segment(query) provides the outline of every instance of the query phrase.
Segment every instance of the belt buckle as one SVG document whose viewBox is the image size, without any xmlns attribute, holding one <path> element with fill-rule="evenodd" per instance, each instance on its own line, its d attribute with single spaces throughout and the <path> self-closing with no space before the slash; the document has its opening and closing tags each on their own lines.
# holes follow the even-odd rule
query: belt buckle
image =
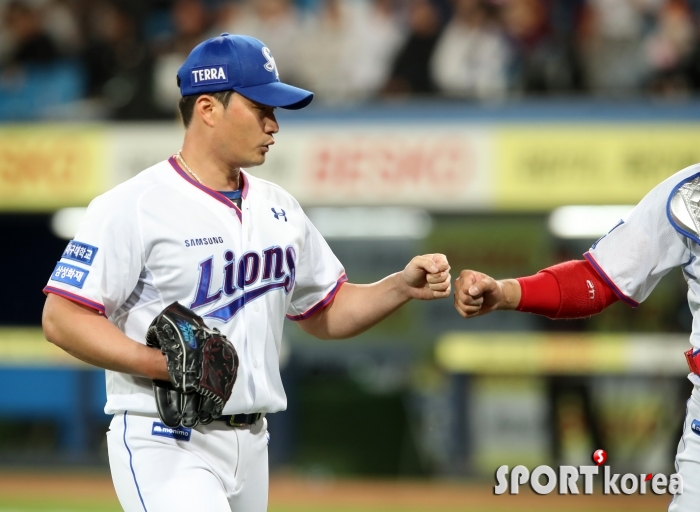
<svg viewBox="0 0 700 512">
<path fill-rule="evenodd" d="M 232 427 L 236 427 L 236 428 L 245 426 L 248 425 L 244 422 L 234 422 L 234 419 L 236 415 L 231 415 L 231 416 L 228 423 Z"/>
<path fill-rule="evenodd" d="M 229 422 L 228 422 L 230 426 L 238 428 L 239 427 L 244 427 L 256 423 L 260 418 L 260 413 L 256 413 L 252 414 L 240 414 L 245 417 L 245 421 L 241 422 L 234 422 L 234 418 L 239 415 L 231 415 Z M 254 417 L 256 420 L 249 423 L 248 420 L 250 417 Z"/>
</svg>

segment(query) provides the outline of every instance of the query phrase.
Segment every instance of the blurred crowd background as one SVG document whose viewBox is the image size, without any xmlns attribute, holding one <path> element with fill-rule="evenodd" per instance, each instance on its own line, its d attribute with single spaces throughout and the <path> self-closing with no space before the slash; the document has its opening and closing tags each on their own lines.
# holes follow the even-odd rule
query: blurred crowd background
<svg viewBox="0 0 700 512">
<path fill-rule="evenodd" d="M 283 80 L 315 91 L 319 103 L 361 102 L 434 97 L 490 102 L 541 95 L 636 97 L 640 96 L 685 97 L 700 89 L 700 0 L 146 0 L 5 0 L 0 3 L 0 119 L 72 118 L 103 119 L 155 119 L 173 116 L 178 95 L 175 78 L 178 67 L 196 43 L 222 32 L 249 34 L 262 40 L 271 48 Z"/>
</svg>

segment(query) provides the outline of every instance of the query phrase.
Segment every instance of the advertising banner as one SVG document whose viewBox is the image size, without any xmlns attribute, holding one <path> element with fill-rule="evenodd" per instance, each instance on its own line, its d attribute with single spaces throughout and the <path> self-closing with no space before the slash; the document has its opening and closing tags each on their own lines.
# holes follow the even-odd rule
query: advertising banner
<svg viewBox="0 0 700 512">
<path fill-rule="evenodd" d="M 0 128 L 0 209 L 19 211 L 50 211 L 60 207 L 86 205 L 94 197 L 104 190 L 110 166 L 105 151 L 107 135 L 103 127 L 70 125 L 63 126 L 26 125 L 22 126 L 9 126 Z"/>
<path fill-rule="evenodd" d="M 622 124 L 613 126 L 596 124 L 587 125 L 565 124 L 560 126 L 546 125 L 539 126 L 525 125 L 503 126 L 495 129 L 494 166 L 491 170 L 495 176 L 496 209 L 516 211 L 528 210 L 545 211 L 557 206 L 572 204 L 635 204 L 655 186 L 679 170 L 700 161 L 700 128 L 694 125 L 638 125 Z"/>
<path fill-rule="evenodd" d="M 523 211 L 546 212 L 557 206 L 576 204 L 635 204 L 653 187 L 682 168 L 700 161 L 700 127 L 693 124 L 567 123 L 526 124 L 508 123 L 490 124 L 386 121 L 381 123 L 320 121 L 284 124 L 263 166 L 247 171 L 254 175 L 278 184 L 291 193 L 304 206 L 412 206 L 431 211 L 475 212 L 484 211 Z M 95 196 L 179 151 L 184 131 L 178 123 L 172 122 L 92 125 L 10 125 L 0 129 L 0 210 L 49 211 L 62 207 L 85 205 Z"/>
</svg>

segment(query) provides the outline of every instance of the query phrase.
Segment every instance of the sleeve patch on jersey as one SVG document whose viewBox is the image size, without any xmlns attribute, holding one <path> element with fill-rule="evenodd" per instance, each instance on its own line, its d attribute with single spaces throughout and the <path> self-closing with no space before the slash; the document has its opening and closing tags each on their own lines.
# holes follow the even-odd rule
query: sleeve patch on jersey
<svg viewBox="0 0 700 512">
<path fill-rule="evenodd" d="M 51 276 L 51 280 L 60 282 L 82 289 L 85 281 L 89 273 L 89 271 L 64 263 L 58 262 Z"/>
<path fill-rule="evenodd" d="M 62 254 L 62 258 L 69 259 L 83 263 L 90 266 L 92 263 L 99 248 L 77 241 L 71 240 Z"/>
</svg>

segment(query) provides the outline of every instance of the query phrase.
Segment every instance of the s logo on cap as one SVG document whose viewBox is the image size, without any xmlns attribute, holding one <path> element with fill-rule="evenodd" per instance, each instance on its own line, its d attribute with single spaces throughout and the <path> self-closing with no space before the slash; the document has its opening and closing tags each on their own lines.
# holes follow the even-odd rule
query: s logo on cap
<svg viewBox="0 0 700 512">
<path fill-rule="evenodd" d="M 276 63 L 274 58 L 272 57 L 271 52 L 268 47 L 263 47 L 262 52 L 267 62 L 264 66 L 265 69 L 270 72 L 275 72 L 276 79 L 279 79 L 279 73 L 277 69 Z"/>
</svg>

